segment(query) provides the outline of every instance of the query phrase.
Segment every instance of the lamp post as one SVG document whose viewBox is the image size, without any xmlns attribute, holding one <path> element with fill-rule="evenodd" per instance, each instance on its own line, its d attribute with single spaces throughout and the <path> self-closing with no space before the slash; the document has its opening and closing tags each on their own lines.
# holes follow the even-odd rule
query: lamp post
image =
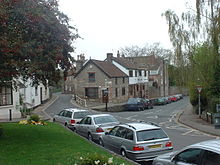
<svg viewBox="0 0 220 165">
<path fill-rule="evenodd" d="M 197 90 L 199 95 L 198 99 L 199 109 L 199 116 L 201 119 L 201 104 L 200 95 L 202 88 L 202 86 L 198 85 L 197 86 Z"/>
<path fill-rule="evenodd" d="M 109 98 L 108 100 L 109 96 L 109 86 L 112 82 L 111 81 L 107 81 L 107 79 L 105 79 L 105 87 L 104 94 L 106 106 L 105 108 L 107 112 L 108 110 L 108 102 Z"/>
</svg>

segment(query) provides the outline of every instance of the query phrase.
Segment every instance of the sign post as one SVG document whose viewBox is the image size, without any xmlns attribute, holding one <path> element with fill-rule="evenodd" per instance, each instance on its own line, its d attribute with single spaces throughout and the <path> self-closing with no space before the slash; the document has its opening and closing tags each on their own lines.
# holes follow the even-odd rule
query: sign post
<svg viewBox="0 0 220 165">
<path fill-rule="evenodd" d="M 198 84 L 197 89 L 199 96 L 198 100 L 199 108 L 199 116 L 201 119 L 201 107 L 200 94 L 202 90 L 202 86 L 199 86 Z"/>
</svg>

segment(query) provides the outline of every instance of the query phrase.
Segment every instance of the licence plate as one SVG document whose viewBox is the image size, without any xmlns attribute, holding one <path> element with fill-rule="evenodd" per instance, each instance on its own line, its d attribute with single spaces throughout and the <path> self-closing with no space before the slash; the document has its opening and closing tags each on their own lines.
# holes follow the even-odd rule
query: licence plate
<svg viewBox="0 0 220 165">
<path fill-rule="evenodd" d="M 162 145 L 161 144 L 158 144 L 154 145 L 148 146 L 148 148 L 161 148 Z"/>
</svg>

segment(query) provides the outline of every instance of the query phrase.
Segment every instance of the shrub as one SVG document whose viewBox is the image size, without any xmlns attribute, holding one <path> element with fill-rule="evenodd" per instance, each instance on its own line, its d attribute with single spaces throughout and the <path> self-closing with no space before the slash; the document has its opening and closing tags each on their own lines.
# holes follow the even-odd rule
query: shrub
<svg viewBox="0 0 220 165">
<path fill-rule="evenodd" d="M 33 121 L 38 122 L 40 121 L 40 117 L 36 114 L 32 114 L 29 119 L 29 121 Z"/>
<path fill-rule="evenodd" d="M 80 161 L 79 165 L 105 165 L 103 164 L 108 165 L 113 165 L 113 157 L 111 158 L 109 158 L 105 156 L 95 153 L 93 154 L 88 154 L 85 158 L 81 157 L 80 156 Z"/>
</svg>

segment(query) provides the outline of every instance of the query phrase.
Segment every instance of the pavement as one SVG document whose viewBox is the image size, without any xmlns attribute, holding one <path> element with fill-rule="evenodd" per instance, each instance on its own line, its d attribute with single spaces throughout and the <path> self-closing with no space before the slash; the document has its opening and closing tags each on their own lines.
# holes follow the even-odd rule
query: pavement
<svg viewBox="0 0 220 165">
<path fill-rule="evenodd" d="M 220 129 L 215 129 L 214 125 L 202 119 L 192 111 L 192 107 L 193 106 L 189 105 L 179 113 L 176 117 L 176 122 L 177 122 L 191 128 L 207 134 L 215 136 L 220 137 Z M 49 100 L 45 103 L 39 106 L 34 109 L 34 113 L 39 115 L 40 116 L 42 120 L 51 120 L 51 117 L 44 111 L 52 104 L 54 103 L 59 96 L 55 95 L 52 95 L 51 99 Z M 104 104 L 96 104 L 88 102 L 87 103 L 87 108 L 90 109 L 104 109 L 106 105 Z M 12 121 L 10 121 L 7 119 L 0 120 L 0 122 L 16 122 L 22 120 L 22 118 L 18 119 L 12 119 Z M 76 106 L 82 108 L 82 107 L 72 100 L 71 102 Z M 121 104 L 108 104 L 108 106 L 109 108 L 116 105 L 116 106 Z"/>
</svg>

